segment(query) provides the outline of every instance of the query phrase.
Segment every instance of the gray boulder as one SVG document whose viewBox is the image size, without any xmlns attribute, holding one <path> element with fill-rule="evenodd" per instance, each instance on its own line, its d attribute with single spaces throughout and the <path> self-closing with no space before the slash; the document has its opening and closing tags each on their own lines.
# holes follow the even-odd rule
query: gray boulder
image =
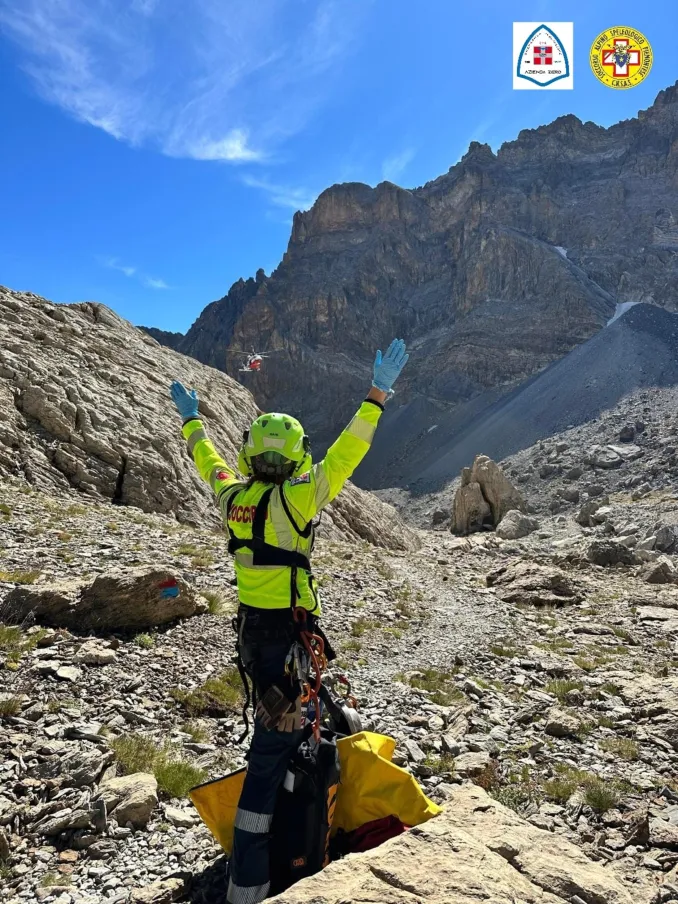
<svg viewBox="0 0 678 904">
<path fill-rule="evenodd" d="M 678 538 L 675 527 L 665 525 L 661 527 L 656 531 L 655 538 L 655 548 L 662 552 L 667 553 L 674 551 Z"/>
<path fill-rule="evenodd" d="M 512 540 L 518 539 L 527 536 L 539 527 L 539 522 L 535 519 L 528 516 L 517 510 L 510 510 L 504 517 L 496 528 L 497 535 L 503 539 Z"/>
<path fill-rule="evenodd" d="M 29 618 L 46 626 L 66 628 L 76 633 L 107 633 L 117 630 L 141 630 L 205 612 L 205 603 L 182 578 L 165 569 L 139 568 L 116 572 L 98 577 L 91 584 L 73 580 L 43 587 L 39 585 L 17 587 L 7 595 L 3 609 L 3 619 L 19 625 Z"/>
<path fill-rule="evenodd" d="M 593 517 L 601 507 L 609 505 L 609 499 L 606 495 L 595 499 L 590 499 L 583 503 L 575 519 L 581 526 L 592 527 L 595 523 Z"/>
<path fill-rule="evenodd" d="M 97 797 L 105 801 L 107 812 L 114 817 L 121 826 L 126 826 L 128 822 L 135 828 L 142 828 L 146 826 L 154 809 L 158 805 L 157 782 L 153 775 L 145 773 L 137 773 L 130 775 L 111 778 L 101 783 Z"/>
<path fill-rule="evenodd" d="M 605 539 L 595 540 L 589 545 L 587 552 L 587 560 L 593 564 L 602 566 L 625 565 L 631 565 L 635 563 L 635 559 L 633 551 L 621 543 Z"/>
</svg>

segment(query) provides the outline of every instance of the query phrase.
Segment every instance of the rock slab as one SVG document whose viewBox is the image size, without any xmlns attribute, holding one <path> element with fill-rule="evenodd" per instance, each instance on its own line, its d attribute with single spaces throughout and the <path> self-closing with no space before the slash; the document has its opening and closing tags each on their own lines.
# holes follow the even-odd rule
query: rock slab
<svg viewBox="0 0 678 904">
<path fill-rule="evenodd" d="M 90 583 L 72 581 L 46 586 L 19 586 L 7 595 L 3 611 L 3 619 L 19 624 L 31 617 L 40 624 L 58 628 L 67 628 L 75 632 L 105 633 L 116 630 L 138 630 L 164 624 L 206 611 L 204 605 L 194 591 L 181 577 L 165 569 L 139 568 L 112 572 L 98 577 Z M 81 661 L 101 659 L 90 644 Z M 112 652 L 100 650 L 104 661 L 113 661 Z"/>
<path fill-rule="evenodd" d="M 578 898 L 588 904 L 638 904 L 638 899 L 606 866 L 588 859 L 580 849 L 558 835 L 536 828 L 491 798 L 477 786 L 467 784 L 446 789 L 448 801 L 441 815 L 370 852 L 335 862 L 322 872 L 301 882 L 272 900 L 280 904 L 415 904 L 475 904 L 482 900 L 498 904 L 562 904 Z"/>
</svg>

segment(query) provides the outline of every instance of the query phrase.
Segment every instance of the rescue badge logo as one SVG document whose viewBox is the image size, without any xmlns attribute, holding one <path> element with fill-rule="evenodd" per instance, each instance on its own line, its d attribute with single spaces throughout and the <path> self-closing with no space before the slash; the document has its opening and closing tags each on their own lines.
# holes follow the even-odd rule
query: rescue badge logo
<svg viewBox="0 0 678 904">
<path fill-rule="evenodd" d="M 650 72 L 653 61 L 652 47 L 646 37 L 635 29 L 625 26 L 615 26 L 600 34 L 592 44 L 590 52 L 590 64 L 593 72 L 597 79 L 609 87 L 617 89 L 625 89 L 634 87 L 642 82 Z"/>
<path fill-rule="evenodd" d="M 573 23 L 569 22 L 547 23 L 513 22 L 513 60 L 514 64 L 513 85 L 514 89 L 573 89 L 572 61 L 573 57 Z"/>
</svg>

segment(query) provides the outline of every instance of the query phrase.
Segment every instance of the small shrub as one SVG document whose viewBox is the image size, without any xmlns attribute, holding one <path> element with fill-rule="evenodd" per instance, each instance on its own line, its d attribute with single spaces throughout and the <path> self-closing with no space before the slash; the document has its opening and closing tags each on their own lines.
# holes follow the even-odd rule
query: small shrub
<svg viewBox="0 0 678 904">
<path fill-rule="evenodd" d="M 546 692 L 555 696 L 561 702 L 565 700 L 569 692 L 575 690 L 583 690 L 584 684 L 580 681 L 569 679 L 555 679 L 548 682 L 545 687 Z"/>
<path fill-rule="evenodd" d="M 591 778 L 585 785 L 585 799 L 587 804 L 598 814 L 602 814 L 615 807 L 619 800 L 619 795 L 615 787 L 610 783 L 597 778 Z"/>
<path fill-rule="evenodd" d="M 176 688 L 171 691 L 173 698 L 179 702 L 191 716 L 205 715 L 220 717 L 237 711 L 242 707 L 243 697 L 242 681 L 236 667 L 232 666 L 216 677 L 209 678 L 204 684 L 189 691 Z"/>
<path fill-rule="evenodd" d="M 12 515 L 12 509 L 6 504 L 2 503 L 0 506 L 0 519 L 6 521 L 11 519 Z"/>
<path fill-rule="evenodd" d="M 518 651 L 514 648 L 510 646 L 506 646 L 502 643 L 496 643 L 498 644 L 491 645 L 489 649 L 496 656 L 503 658 L 513 658 L 518 655 Z"/>
<path fill-rule="evenodd" d="M 159 790 L 164 792 L 172 798 L 183 798 L 187 796 L 190 789 L 203 781 L 206 776 L 205 770 L 198 768 L 189 762 L 179 758 L 178 759 L 163 758 L 154 765 L 154 774 L 158 783 Z"/>
<path fill-rule="evenodd" d="M 157 780 L 159 790 L 169 796 L 178 798 L 185 797 L 190 789 L 204 780 L 206 772 L 181 758 L 178 751 L 169 744 L 159 748 L 151 738 L 135 733 L 123 735 L 111 742 L 111 747 L 115 751 L 118 762 L 124 774 L 132 774 L 138 772 L 152 773 Z"/>
<path fill-rule="evenodd" d="M 154 636 L 147 633 L 140 633 L 134 637 L 134 642 L 142 648 L 149 649 L 155 646 L 156 640 Z"/>
<path fill-rule="evenodd" d="M 47 872 L 40 878 L 39 887 L 44 888 L 48 888 L 66 886 L 71 886 L 71 879 L 67 875 L 53 872 Z"/>
<path fill-rule="evenodd" d="M 378 627 L 378 623 L 360 616 L 351 626 L 351 635 L 354 637 L 362 637 L 367 631 L 372 630 Z"/>
<path fill-rule="evenodd" d="M 479 775 L 473 777 L 473 783 L 484 789 L 487 792 L 491 792 L 499 788 L 501 780 L 500 772 L 498 764 L 495 760 L 491 760 Z"/>
<path fill-rule="evenodd" d="M 16 570 L 14 571 L 0 571 L 0 582 L 12 583 L 24 585 L 32 584 L 36 582 L 42 573 L 37 570 Z"/>
<path fill-rule="evenodd" d="M 18 665 L 22 655 L 35 649 L 40 639 L 45 636 L 46 631 L 41 629 L 30 635 L 25 635 L 20 627 L 0 624 L 0 651 L 7 653 L 6 663 L 6 667 L 15 669 Z"/>
<path fill-rule="evenodd" d="M 111 747 L 115 753 L 123 773 L 128 774 L 139 772 L 151 772 L 158 753 L 158 748 L 151 738 L 135 733 L 122 735 L 111 742 Z"/>
<path fill-rule="evenodd" d="M 72 533 L 62 531 L 62 532 L 57 533 L 57 539 L 61 542 L 68 542 L 72 539 L 73 535 Z"/>
<path fill-rule="evenodd" d="M 193 721 L 186 721 L 181 727 L 181 731 L 189 735 L 194 743 L 203 743 L 209 741 L 209 734 L 199 722 Z"/>
<path fill-rule="evenodd" d="M 74 504 L 69 506 L 64 510 L 63 514 L 70 516 L 75 516 L 82 515 L 87 513 L 87 508 L 81 505 Z"/>
<path fill-rule="evenodd" d="M 219 590 L 203 590 L 202 595 L 207 600 L 208 606 L 208 610 L 211 615 L 219 616 L 233 613 L 235 607 Z"/>
<path fill-rule="evenodd" d="M 10 717 L 18 715 L 22 708 L 21 698 L 17 696 L 11 696 L 4 698 L 0 698 L 0 717 Z"/>
<path fill-rule="evenodd" d="M 428 691 L 431 701 L 439 705 L 447 706 L 465 699 L 464 694 L 456 688 L 453 682 L 454 672 L 441 670 L 433 668 L 427 668 L 405 680 L 411 687 Z"/>
<path fill-rule="evenodd" d="M 350 638 L 342 644 L 342 649 L 347 652 L 359 653 L 362 649 L 362 645 L 358 639 L 354 638 Z"/>
<path fill-rule="evenodd" d="M 115 522 L 108 522 L 105 526 L 107 531 L 112 532 L 119 532 L 120 529 L 118 524 Z"/>
<path fill-rule="evenodd" d="M 628 738 L 612 738 L 601 740 L 600 745 L 605 751 L 609 752 L 623 760 L 629 762 L 637 761 L 639 757 L 639 747 L 635 740 Z"/>
<path fill-rule="evenodd" d="M 192 544 L 182 544 L 177 547 L 176 554 L 190 556 L 199 555 L 200 551 L 198 547 Z"/>
<path fill-rule="evenodd" d="M 212 553 L 208 550 L 205 550 L 192 557 L 191 564 L 193 568 L 205 568 L 215 564 L 215 559 Z"/>
<path fill-rule="evenodd" d="M 438 775 L 446 773 L 453 774 L 455 770 L 454 757 L 448 753 L 444 753 L 438 756 L 429 754 L 422 763 L 432 769 L 434 775 Z"/>
</svg>

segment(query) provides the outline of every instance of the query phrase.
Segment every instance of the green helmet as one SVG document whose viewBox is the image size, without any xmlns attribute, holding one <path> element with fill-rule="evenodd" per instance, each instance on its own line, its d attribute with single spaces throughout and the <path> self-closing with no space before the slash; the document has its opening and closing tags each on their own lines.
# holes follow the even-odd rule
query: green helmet
<svg viewBox="0 0 678 904">
<path fill-rule="evenodd" d="M 288 477 L 304 473 L 309 470 L 312 464 L 309 439 L 299 421 L 289 415 L 278 413 L 268 413 L 259 416 L 244 435 L 244 443 L 239 453 L 238 465 L 240 472 L 246 476 L 260 475 L 273 478 Z"/>
</svg>

